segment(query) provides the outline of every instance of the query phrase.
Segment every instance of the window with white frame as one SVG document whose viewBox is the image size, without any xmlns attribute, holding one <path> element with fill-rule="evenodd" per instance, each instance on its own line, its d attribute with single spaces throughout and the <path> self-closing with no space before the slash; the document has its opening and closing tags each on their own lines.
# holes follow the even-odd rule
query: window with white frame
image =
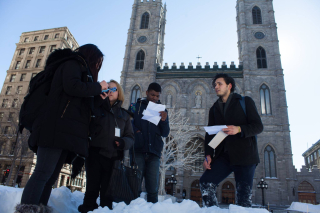
<svg viewBox="0 0 320 213">
<path fill-rule="evenodd" d="M 20 67 L 21 61 L 17 61 L 15 68 L 15 69 L 19 69 Z"/>
<path fill-rule="evenodd" d="M 26 69 L 30 68 L 31 60 L 27 60 L 25 67 Z"/>
<path fill-rule="evenodd" d="M 21 94 L 22 92 L 22 90 L 23 86 L 18 86 L 17 89 L 17 94 Z"/>
<path fill-rule="evenodd" d="M 11 92 L 12 86 L 7 86 L 6 93 L 4 94 L 9 95 L 11 94 Z"/>
<path fill-rule="evenodd" d="M 16 77 L 16 74 L 12 74 L 10 78 L 10 82 L 14 82 Z"/>
<path fill-rule="evenodd" d="M 20 48 L 19 55 L 23 55 L 25 51 L 25 48 L 22 48 L 21 50 Z"/>
<path fill-rule="evenodd" d="M 29 54 L 33 54 L 35 50 L 35 47 L 31 47 L 29 51 Z"/>
</svg>

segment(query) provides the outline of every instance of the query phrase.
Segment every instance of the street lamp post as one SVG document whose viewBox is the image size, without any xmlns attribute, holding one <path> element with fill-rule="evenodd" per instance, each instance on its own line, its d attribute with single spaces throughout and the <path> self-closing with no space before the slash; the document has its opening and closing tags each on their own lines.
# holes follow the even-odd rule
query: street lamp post
<svg viewBox="0 0 320 213">
<path fill-rule="evenodd" d="M 174 174 L 171 175 L 171 179 L 168 180 L 169 185 L 171 182 L 172 190 L 172 197 L 174 194 L 174 184 L 177 184 L 177 181 L 174 175 Z"/>
<path fill-rule="evenodd" d="M 268 188 L 268 184 L 264 181 L 264 177 L 263 179 L 262 177 L 257 185 L 257 188 L 260 189 L 262 189 L 262 205 L 265 206 L 264 195 L 264 189 L 267 189 Z"/>
</svg>

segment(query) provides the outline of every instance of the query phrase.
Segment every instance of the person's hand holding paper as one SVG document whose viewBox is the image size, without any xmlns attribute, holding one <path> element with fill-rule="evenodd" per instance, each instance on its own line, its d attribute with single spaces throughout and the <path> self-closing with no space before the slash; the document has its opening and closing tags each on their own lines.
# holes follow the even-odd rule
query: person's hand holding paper
<svg viewBox="0 0 320 213">
<path fill-rule="evenodd" d="M 163 112 L 165 112 L 165 105 L 160 104 L 156 104 L 150 101 L 149 101 L 148 105 L 146 109 L 147 110 L 144 110 L 142 114 L 145 115 L 142 118 L 142 119 L 147 120 L 152 123 L 156 125 L 158 125 L 158 124 L 160 120 L 164 116 Z"/>
</svg>

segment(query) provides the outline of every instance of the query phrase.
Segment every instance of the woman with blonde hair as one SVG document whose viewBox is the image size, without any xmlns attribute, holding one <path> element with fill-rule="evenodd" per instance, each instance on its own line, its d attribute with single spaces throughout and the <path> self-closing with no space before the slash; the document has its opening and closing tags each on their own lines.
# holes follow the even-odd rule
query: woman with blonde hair
<svg viewBox="0 0 320 213">
<path fill-rule="evenodd" d="M 90 130 L 91 141 L 89 146 L 89 155 L 86 161 L 86 172 L 87 182 L 85 195 L 83 204 L 78 207 L 79 212 L 86 213 L 99 207 L 96 202 L 100 191 L 100 206 L 103 207 L 107 206 L 111 210 L 113 201 L 112 197 L 108 197 L 106 194 L 110 179 L 113 165 L 115 160 L 122 160 L 124 156 L 124 150 L 127 150 L 131 148 L 134 142 L 134 136 L 128 111 L 120 107 L 124 100 L 124 94 L 122 88 L 118 82 L 112 79 L 108 84 L 109 86 L 109 92 L 100 94 L 100 97 L 95 97 L 95 118 L 93 118 Z"/>
</svg>

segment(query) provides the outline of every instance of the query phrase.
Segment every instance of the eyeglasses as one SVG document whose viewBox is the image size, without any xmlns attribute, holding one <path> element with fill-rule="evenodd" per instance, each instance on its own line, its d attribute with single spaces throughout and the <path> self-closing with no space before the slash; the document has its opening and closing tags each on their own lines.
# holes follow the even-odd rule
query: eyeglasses
<svg viewBox="0 0 320 213">
<path fill-rule="evenodd" d="M 111 88 L 106 89 L 108 90 L 103 90 L 101 91 L 107 93 L 110 92 L 116 92 L 117 90 L 117 88 L 115 87 Z"/>
</svg>

